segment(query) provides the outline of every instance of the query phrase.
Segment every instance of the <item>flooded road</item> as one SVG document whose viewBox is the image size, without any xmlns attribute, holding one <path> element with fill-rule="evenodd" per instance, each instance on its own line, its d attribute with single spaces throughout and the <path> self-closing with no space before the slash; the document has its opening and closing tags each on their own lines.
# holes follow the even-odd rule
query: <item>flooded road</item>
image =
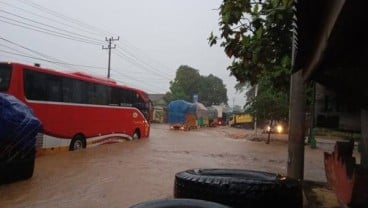
<svg viewBox="0 0 368 208">
<path fill-rule="evenodd" d="M 173 194 L 173 185 L 175 173 L 194 168 L 236 168 L 258 170 L 286 174 L 287 148 L 286 136 L 273 141 L 268 145 L 261 141 L 252 141 L 234 136 L 245 131 L 226 127 L 200 129 L 187 132 L 169 130 L 167 125 L 154 124 L 151 129 L 151 135 L 149 139 L 144 139 L 115 144 L 104 145 L 80 151 L 62 153 L 38 157 L 36 161 L 34 175 L 30 180 L 0 186 L 0 207 L 4 208 L 25 207 L 61 207 L 117 207 L 124 208 L 143 201 L 164 198 L 171 198 Z M 305 155 L 305 179 L 317 181 L 326 181 L 324 173 L 323 158 L 323 149 L 311 149 L 306 146 Z"/>
</svg>

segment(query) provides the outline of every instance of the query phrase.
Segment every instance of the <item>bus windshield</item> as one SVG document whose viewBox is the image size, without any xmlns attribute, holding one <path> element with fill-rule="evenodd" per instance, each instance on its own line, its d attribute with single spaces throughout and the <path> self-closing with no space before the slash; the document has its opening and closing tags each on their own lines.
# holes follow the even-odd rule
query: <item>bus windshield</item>
<svg viewBox="0 0 368 208">
<path fill-rule="evenodd" d="M 7 91 L 9 87 L 10 80 L 11 74 L 11 70 L 10 65 L 0 64 L 0 92 L 3 91 Z"/>
</svg>

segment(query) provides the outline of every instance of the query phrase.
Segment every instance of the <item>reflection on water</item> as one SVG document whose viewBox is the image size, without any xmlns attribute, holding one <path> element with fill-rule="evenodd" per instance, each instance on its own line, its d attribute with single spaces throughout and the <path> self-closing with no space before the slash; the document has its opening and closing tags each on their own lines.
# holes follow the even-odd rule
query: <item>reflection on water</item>
<svg viewBox="0 0 368 208">
<path fill-rule="evenodd" d="M 203 129 L 188 132 L 170 131 L 166 125 L 153 125 L 150 138 L 146 139 L 115 144 L 104 145 L 80 151 L 61 153 L 37 158 L 34 175 L 30 180 L 0 186 L 0 207 L 99 207 L 126 207 L 147 200 L 172 197 L 173 184 L 175 172 L 193 168 L 237 168 L 261 170 L 282 173 L 286 171 L 287 143 L 277 142 L 267 145 L 262 142 L 254 142 L 242 140 L 225 139 L 226 135 L 217 128 Z M 316 158 L 306 162 L 306 166 L 318 166 L 313 170 L 319 170 L 304 175 L 320 180 L 324 180 L 322 157 L 318 161 Z M 313 157 L 323 156 L 321 151 L 316 150 Z"/>
</svg>

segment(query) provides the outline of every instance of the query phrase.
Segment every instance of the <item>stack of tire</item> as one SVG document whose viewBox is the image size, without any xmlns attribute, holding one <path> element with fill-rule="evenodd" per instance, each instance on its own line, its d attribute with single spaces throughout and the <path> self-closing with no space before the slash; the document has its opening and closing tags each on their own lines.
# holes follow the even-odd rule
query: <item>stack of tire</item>
<svg viewBox="0 0 368 208">
<path fill-rule="evenodd" d="M 33 176 L 36 149 L 35 151 L 35 137 L 41 128 L 41 122 L 33 114 L 31 109 L 13 96 L 4 93 L 0 93 L 0 184 L 3 184 L 27 179 Z"/>
<path fill-rule="evenodd" d="M 302 188 L 301 183 L 297 180 L 272 173 L 251 170 L 229 169 L 193 169 L 177 173 L 175 179 L 174 194 L 175 198 L 187 198 L 198 199 L 216 202 L 236 208 L 244 208 L 249 207 L 251 208 L 268 207 L 299 208 L 303 206 L 302 195 Z"/>
<path fill-rule="evenodd" d="M 223 208 L 227 207 L 240 208 L 267 208 L 271 207 L 294 208 L 300 208 L 303 206 L 302 187 L 299 181 L 291 178 L 272 173 L 251 170 L 231 169 L 191 169 L 175 174 L 174 195 L 175 199 L 167 199 L 144 202 L 131 207 L 132 208 L 208 208 Z"/>
</svg>

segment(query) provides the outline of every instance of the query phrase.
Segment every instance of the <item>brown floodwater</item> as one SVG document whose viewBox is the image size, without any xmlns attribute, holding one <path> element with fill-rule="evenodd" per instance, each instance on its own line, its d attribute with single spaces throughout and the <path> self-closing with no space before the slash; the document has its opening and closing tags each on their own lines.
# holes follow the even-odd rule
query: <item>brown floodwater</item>
<svg viewBox="0 0 368 208">
<path fill-rule="evenodd" d="M 154 124 L 151 129 L 151 138 L 114 144 L 103 145 L 78 151 L 53 154 L 36 158 L 36 163 L 33 177 L 28 180 L 0 186 L 0 208 L 6 208 L 25 207 L 29 208 L 54 207 L 127 207 L 143 201 L 166 198 L 171 198 L 173 194 L 173 185 L 175 173 L 194 168 L 230 168 L 259 170 L 277 173 L 286 174 L 287 147 L 286 136 L 273 135 L 276 139 L 267 145 L 262 141 L 253 141 L 243 138 L 233 139 L 236 134 L 243 135 L 247 131 L 224 127 L 199 129 L 186 132 L 182 131 L 169 130 L 167 125 Z M 326 181 L 324 173 L 323 158 L 323 149 L 311 149 L 306 146 L 305 161 L 305 179 L 317 181 Z"/>
</svg>

